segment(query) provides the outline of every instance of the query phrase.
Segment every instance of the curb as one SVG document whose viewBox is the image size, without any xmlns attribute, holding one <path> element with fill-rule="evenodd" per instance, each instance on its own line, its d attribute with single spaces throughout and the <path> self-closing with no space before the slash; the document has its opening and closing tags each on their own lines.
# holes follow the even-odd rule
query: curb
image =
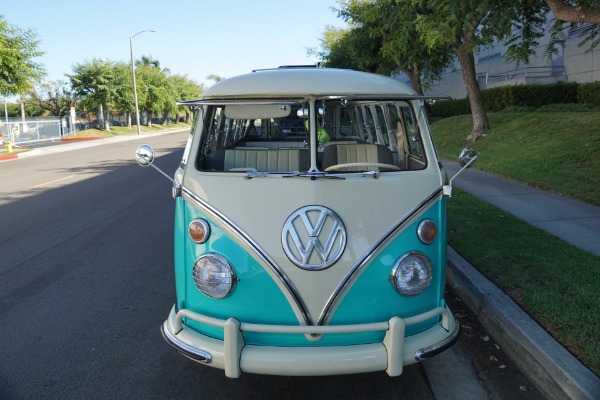
<svg viewBox="0 0 600 400">
<path fill-rule="evenodd" d="M 447 282 L 478 317 L 483 326 L 487 329 L 504 351 L 547 399 L 600 399 L 600 379 L 553 338 L 503 292 L 474 268 L 452 248 L 448 245 L 448 259 Z"/>
<path fill-rule="evenodd" d="M 34 148 L 27 152 L 23 152 L 15 154 L 0 156 L 0 162 L 9 160 L 25 158 L 47 154 L 63 152 L 78 149 L 85 147 L 95 146 L 114 142 L 118 142 L 138 140 L 149 137 L 154 137 L 184 131 L 189 131 L 189 128 L 174 128 L 156 132 L 149 133 L 145 133 L 141 135 L 124 135 L 106 138 L 96 137 L 66 138 L 61 138 L 60 142 L 65 143 L 60 146 L 50 146 L 43 148 Z"/>
<path fill-rule="evenodd" d="M 0 161 L 10 160 L 12 159 L 16 159 L 18 158 L 18 154 L 9 154 L 7 155 L 1 155 L 0 157 Z"/>
<path fill-rule="evenodd" d="M 100 137 L 95 137 L 91 136 L 93 137 L 83 137 L 65 138 L 61 138 L 60 141 L 64 142 L 81 141 L 94 140 L 103 139 Z"/>
</svg>

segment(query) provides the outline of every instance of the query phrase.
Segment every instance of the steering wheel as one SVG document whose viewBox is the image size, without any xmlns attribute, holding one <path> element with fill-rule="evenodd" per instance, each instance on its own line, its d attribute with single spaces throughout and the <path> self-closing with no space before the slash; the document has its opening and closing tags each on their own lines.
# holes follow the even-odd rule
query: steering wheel
<svg viewBox="0 0 600 400">
<path fill-rule="evenodd" d="M 381 169 L 387 169 L 397 171 L 402 170 L 398 166 L 390 164 L 370 162 L 354 162 L 352 163 L 346 163 L 333 165 L 325 169 L 325 172 L 337 171 L 341 169 L 347 168 L 360 167 L 365 167 L 369 168 L 371 167 Z"/>
</svg>

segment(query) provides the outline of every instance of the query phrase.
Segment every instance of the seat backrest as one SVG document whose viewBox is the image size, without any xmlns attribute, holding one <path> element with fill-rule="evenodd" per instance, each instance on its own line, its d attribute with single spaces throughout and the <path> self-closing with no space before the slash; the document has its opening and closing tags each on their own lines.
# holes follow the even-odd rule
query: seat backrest
<svg viewBox="0 0 600 400">
<path fill-rule="evenodd" d="M 353 144 L 333 145 L 326 146 L 323 154 L 322 169 L 324 170 L 331 166 L 339 164 L 356 163 L 371 163 L 394 164 L 391 150 L 385 146 L 373 144 Z M 364 168 L 358 167 L 344 169 L 353 171 L 364 170 Z"/>
<path fill-rule="evenodd" d="M 304 149 L 284 149 L 280 150 L 260 149 L 246 149 L 238 148 L 219 151 L 210 156 L 208 168 L 218 171 L 245 171 L 286 172 L 303 171 L 308 168 L 309 162 L 308 151 Z"/>
</svg>

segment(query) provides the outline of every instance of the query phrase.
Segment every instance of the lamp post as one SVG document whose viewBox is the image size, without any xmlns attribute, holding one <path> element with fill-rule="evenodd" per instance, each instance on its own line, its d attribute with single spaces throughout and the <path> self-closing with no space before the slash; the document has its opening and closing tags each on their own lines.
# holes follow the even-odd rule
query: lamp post
<svg viewBox="0 0 600 400">
<path fill-rule="evenodd" d="M 139 111 L 138 100 L 137 96 L 136 79 L 135 68 L 133 52 L 133 38 L 138 35 L 145 32 L 156 32 L 156 30 L 152 29 L 150 30 L 144 30 L 137 33 L 131 36 L 130 37 L 130 46 L 131 64 L 133 81 L 134 97 L 136 117 L 137 131 L 137 135 L 141 135 L 141 131 Z"/>
</svg>

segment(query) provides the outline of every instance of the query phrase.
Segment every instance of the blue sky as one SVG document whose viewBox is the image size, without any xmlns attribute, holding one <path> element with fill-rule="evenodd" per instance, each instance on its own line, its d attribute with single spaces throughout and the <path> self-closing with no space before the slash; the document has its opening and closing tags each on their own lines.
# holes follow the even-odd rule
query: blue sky
<svg viewBox="0 0 600 400">
<path fill-rule="evenodd" d="M 173 73 L 184 74 L 200 83 L 213 84 L 205 78 L 210 74 L 228 77 L 250 72 L 255 69 L 294 64 L 313 64 L 318 60 L 307 55 L 307 48 L 318 46 L 326 25 L 345 26 L 331 7 L 336 5 L 335 0 L 260 0 L 256 1 L 230 0 L 207 1 L 203 0 L 144 0 L 103 0 L 97 1 L 75 0 L 0 0 L 0 12 L 8 22 L 21 28 L 35 30 L 42 42 L 40 48 L 46 54 L 37 60 L 46 66 L 47 81 L 65 79 L 65 74 L 71 72 L 73 66 L 96 58 L 130 62 L 129 37 L 142 30 L 155 29 L 155 33 L 142 33 L 134 38 L 134 58 L 139 59 L 141 55 L 150 55 Z"/>
</svg>

